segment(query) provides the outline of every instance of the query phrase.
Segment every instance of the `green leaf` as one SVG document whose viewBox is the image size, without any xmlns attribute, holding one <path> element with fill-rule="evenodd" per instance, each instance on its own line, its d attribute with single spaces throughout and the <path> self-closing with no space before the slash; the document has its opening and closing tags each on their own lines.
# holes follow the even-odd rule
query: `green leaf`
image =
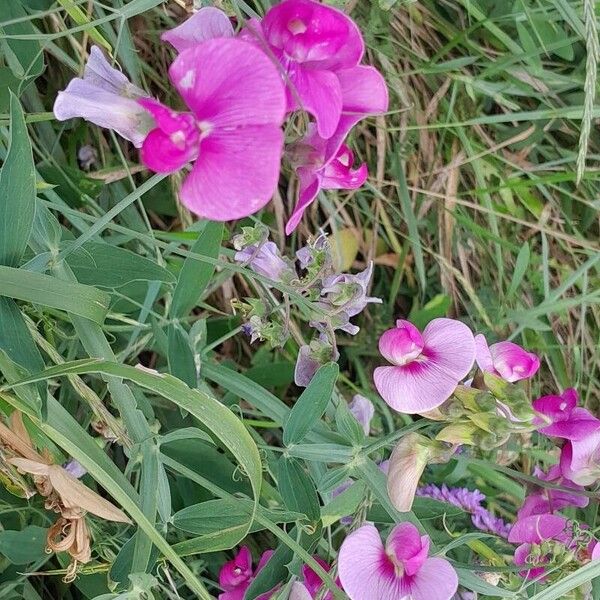
<svg viewBox="0 0 600 600">
<path fill-rule="evenodd" d="M 530 259 L 530 250 L 528 242 L 525 241 L 518 253 L 513 273 L 507 294 L 507 298 L 512 297 L 521 283 L 529 265 Z"/>
<path fill-rule="evenodd" d="M 188 255 L 185 260 L 177 282 L 170 311 L 171 318 L 181 318 L 186 316 L 197 304 L 214 274 L 216 265 Z M 217 260 L 223 235 L 223 223 L 209 221 L 191 248 L 192 253 L 200 254 Z"/>
<path fill-rule="evenodd" d="M 332 394 L 339 371 L 339 367 L 335 362 L 321 366 L 307 387 L 300 396 L 290 412 L 284 426 L 283 441 L 285 445 L 295 444 L 302 440 L 305 436 L 315 425 L 324 413 Z"/>
<path fill-rule="evenodd" d="M 175 279 L 171 273 L 153 261 L 143 257 L 123 248 L 100 242 L 86 242 L 82 247 L 75 250 L 67 256 L 66 261 L 73 271 L 77 279 L 80 283 L 108 289 L 117 289 L 135 281 L 158 281 L 168 283 L 174 283 Z M 63 247 L 68 248 L 69 243 L 65 243 Z"/>
<path fill-rule="evenodd" d="M 278 488 L 287 508 L 292 511 L 305 514 L 312 523 L 316 523 L 320 518 L 320 506 L 316 487 L 308 473 L 303 467 L 299 460 L 292 458 L 287 458 L 284 456 L 279 460 L 278 475 Z"/>
<path fill-rule="evenodd" d="M 340 401 L 336 410 L 335 421 L 339 433 L 347 439 L 349 443 L 360 445 L 364 442 L 365 434 L 361 424 L 358 421 L 354 415 L 353 415 L 345 401 Z"/>
<path fill-rule="evenodd" d="M 0 280 L 3 284 L 0 288 L 0 295 L 65 311 L 83 317 L 99 324 L 103 322 L 108 310 L 110 298 L 106 293 L 93 287 L 65 281 L 43 274 L 4 266 L 0 266 Z"/>
<path fill-rule="evenodd" d="M 168 359 L 169 371 L 172 375 L 185 382 L 189 387 L 193 388 L 197 387 L 197 376 L 195 360 L 188 336 L 181 326 L 177 323 L 172 323 L 168 329 Z"/>
<path fill-rule="evenodd" d="M 11 94 L 10 107 L 10 143 L 7 156 L 0 174 L 0 265 L 18 266 L 25 250 L 32 230 L 35 213 L 36 194 L 35 187 L 35 170 L 31 146 L 23 113 L 21 106 L 17 98 Z M 4 5 L 13 3 L 0 3 Z M 0 276 L 0 282 L 4 278 Z"/>
<path fill-rule="evenodd" d="M 45 551 L 46 543 L 47 529 L 37 526 L 31 525 L 20 531 L 10 530 L 0 531 L 0 554 L 4 555 L 11 563 L 18 565 L 25 565 L 42 559 L 46 556 Z"/>
</svg>

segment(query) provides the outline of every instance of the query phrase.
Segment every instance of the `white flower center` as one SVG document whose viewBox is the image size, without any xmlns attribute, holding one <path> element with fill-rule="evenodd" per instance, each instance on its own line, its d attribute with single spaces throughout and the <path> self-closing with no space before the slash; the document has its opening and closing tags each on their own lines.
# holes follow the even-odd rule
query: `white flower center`
<svg viewBox="0 0 600 600">
<path fill-rule="evenodd" d="M 288 22 L 288 30 L 294 35 L 302 34 L 307 31 L 307 27 L 305 23 L 300 19 L 294 19 Z"/>
</svg>

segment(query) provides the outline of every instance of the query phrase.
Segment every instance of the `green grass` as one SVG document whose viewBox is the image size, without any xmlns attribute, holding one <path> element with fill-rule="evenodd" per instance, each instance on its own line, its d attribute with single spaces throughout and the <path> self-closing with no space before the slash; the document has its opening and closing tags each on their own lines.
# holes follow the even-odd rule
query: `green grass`
<svg viewBox="0 0 600 600">
<path fill-rule="evenodd" d="M 7 414 L 15 406 L 30 416 L 30 429 L 59 461 L 74 455 L 90 470 L 85 483 L 107 493 L 134 519 L 138 529 L 92 521 L 94 559 L 71 586 L 61 582 L 68 560 L 40 553 L 39 541 L 25 534 L 20 541 L 28 560 L 15 562 L 0 536 L 0 594 L 8 598 L 93 598 L 109 593 L 106 575 L 127 590 L 129 573 L 153 573 L 139 584 L 162 598 L 214 597 L 218 569 L 255 520 L 249 543 L 255 553 L 279 542 L 294 570 L 316 550 L 331 560 L 340 537 L 339 523 L 324 528 L 308 511 L 296 530 L 276 525 L 264 507 L 310 510 L 276 481 L 297 476 L 303 497 L 318 501 L 316 489 L 354 473 L 389 523 L 396 518 L 373 462 L 412 425 L 378 401 L 377 430 L 384 442 L 371 440 L 348 453 L 348 445 L 324 424 L 279 467 L 285 422 L 298 395 L 290 381 L 298 345 L 311 337 L 302 314 L 302 299 L 290 293 L 292 339 L 280 350 L 250 345 L 239 333 L 240 317 L 232 315 L 231 300 L 260 294 L 278 310 L 286 309 L 279 293 L 265 292 L 260 277 L 232 263 L 231 238 L 240 224 L 227 224 L 222 244 L 174 200 L 179 179 L 150 174 L 141 167 L 136 150 L 110 133 L 78 120 L 59 124 L 50 113 L 56 93 L 81 71 L 90 42 L 106 47 L 133 81 L 172 106 L 179 102 L 165 75 L 174 53 L 159 39 L 160 32 L 184 19 L 184 1 L 142 0 L 15 0 L 0 2 L 0 160 L 5 161 L 0 187 L 0 398 L 0 409 Z M 369 182 L 357 192 L 321 194 L 292 238 L 285 239 L 282 226 L 292 207 L 295 185 L 284 172 L 279 195 L 261 216 L 273 239 L 290 255 L 322 227 L 343 245 L 345 229 L 359 242 L 351 257 L 354 269 L 376 260 L 372 293 L 385 301 L 362 314 L 358 337 L 340 336 L 341 374 L 324 421 L 333 423 L 338 399 L 359 391 L 377 401 L 371 379 L 378 335 L 400 316 L 423 322 L 440 315 L 457 316 L 493 340 L 510 338 L 543 357 L 543 367 L 529 387 L 532 397 L 574 385 L 588 408 L 600 410 L 600 243 L 600 143 L 596 87 L 598 8 L 592 0 L 470 0 L 405 2 L 356 0 L 344 3 L 365 33 L 368 61 L 382 70 L 390 89 L 390 113 L 362 122 L 351 139 L 358 158 L 369 163 Z M 480 469 L 466 459 L 432 469 L 433 476 L 451 483 L 479 485 L 501 516 L 513 518 L 532 467 L 550 449 L 526 438 Z M 195 536 L 169 525 L 171 515 L 185 506 L 234 494 L 254 499 L 246 522 L 232 531 L 215 530 L 199 543 L 200 553 L 178 557 L 177 546 Z M 454 550 L 464 585 L 494 598 L 494 588 L 474 575 L 479 564 L 490 568 L 489 551 L 500 554 L 499 571 L 510 569 L 508 548 L 485 539 Z M 534 583 L 520 590 L 515 577 L 504 571 L 500 585 L 506 598 L 565 599 L 570 590 L 600 573 L 598 564 L 588 566 L 548 588 Z M 3 489 L 0 493 L 1 524 L 4 530 L 21 530 L 30 524 L 47 527 L 52 520 L 37 501 L 16 498 Z M 207 423 L 198 403 L 215 399 L 234 409 L 221 423 Z M 264 13 L 268 0 L 217 2 L 231 14 Z M 416 515 L 440 549 L 450 540 L 433 516 Z M 97 149 L 98 161 L 89 174 L 78 167 L 76 152 L 85 143 Z M 127 368 L 142 363 L 200 388 L 192 392 L 182 383 Z M 29 385 L 9 388 L 9 384 L 51 368 Z M 37 222 L 29 236 L 26 215 L 35 209 Z M 11 135 L 19 160 L 6 159 Z M 164 441 L 163 435 L 186 430 L 179 440 Z M 325 463 L 326 452 L 334 452 L 335 465 Z M 595 527 L 596 507 L 585 514 Z M 197 382 L 195 357 L 204 368 Z M 185 298 L 200 299 L 193 311 Z M 92 357 L 104 362 L 73 362 Z"/>
</svg>

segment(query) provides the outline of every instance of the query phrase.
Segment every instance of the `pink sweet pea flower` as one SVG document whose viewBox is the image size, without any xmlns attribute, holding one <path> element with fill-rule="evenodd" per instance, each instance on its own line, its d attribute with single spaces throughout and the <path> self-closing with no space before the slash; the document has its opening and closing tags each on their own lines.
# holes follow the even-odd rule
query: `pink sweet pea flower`
<svg viewBox="0 0 600 600">
<path fill-rule="evenodd" d="M 393 366 L 376 367 L 374 374 L 375 386 L 384 400 L 397 411 L 411 414 L 427 412 L 437 407 L 450 397 L 458 384 L 468 373 L 473 365 L 475 354 L 475 345 L 473 335 L 467 326 L 456 320 L 444 318 L 438 318 L 431 321 L 421 334 L 417 328 L 408 321 L 398 320 L 395 328 L 386 331 L 379 340 L 379 351 Z"/>
<path fill-rule="evenodd" d="M 536 467 L 534 471 L 534 476 L 538 479 L 556 485 L 573 489 L 574 493 L 551 488 L 541 487 L 539 491 L 528 495 L 519 511 L 517 515 L 518 519 L 523 519 L 529 516 L 550 513 L 557 511 L 569 506 L 586 507 L 589 503 L 589 498 L 575 492 L 583 490 L 582 486 L 578 485 L 565 477 L 559 465 L 554 465 L 549 468 L 547 473 Z"/>
<path fill-rule="evenodd" d="M 569 439 L 561 449 L 560 464 L 563 475 L 577 484 L 584 486 L 594 484 L 600 477 L 600 429 L 581 438 L 570 440 Z"/>
<path fill-rule="evenodd" d="M 488 346 L 486 339 L 483 335 L 479 334 L 475 336 L 476 350 L 476 360 L 479 367 L 482 371 L 493 373 L 509 382 L 514 382 L 532 377 L 538 370 L 540 366 L 540 359 L 534 354 L 526 351 L 518 345 L 508 341 L 501 342 Z"/>
<path fill-rule="evenodd" d="M 269 9 L 261 23 L 253 19 L 243 34 L 247 39 L 258 35 L 257 42 L 268 45 L 268 50 L 280 61 L 289 84 L 287 88 L 287 112 L 302 108 L 315 117 L 319 134 L 324 138 L 330 138 L 335 132 L 339 122 L 343 104 L 342 86 L 336 74 L 338 70 L 354 67 L 360 62 L 364 51 L 364 45 L 360 31 L 354 22 L 341 11 L 311 0 L 285 0 Z"/>
<path fill-rule="evenodd" d="M 70 81 L 66 89 L 58 93 L 53 109 L 56 119 L 62 121 L 77 117 L 82 118 L 101 127 L 112 129 L 122 137 L 130 141 L 137 147 L 141 147 L 145 138 L 154 125 L 152 118 L 139 104 L 137 100 L 149 97 L 144 91 L 131 83 L 123 73 L 110 65 L 103 53 L 97 46 L 92 46 L 89 57 L 85 66 L 83 78 L 76 78 Z"/>
<path fill-rule="evenodd" d="M 600 429 L 600 421 L 584 408 L 577 407 L 578 395 L 575 389 L 569 387 L 560 395 L 551 395 L 540 397 L 533 402 L 534 410 L 544 416 L 546 420 L 538 419 L 537 424 L 549 423 L 546 427 L 541 427 L 538 431 L 546 435 L 573 440 L 581 439 Z"/>
<path fill-rule="evenodd" d="M 362 186 L 368 175 L 367 165 L 363 163 L 356 169 L 351 168 L 354 162 L 354 155 L 348 146 L 342 143 L 334 155 L 326 156 L 327 141 L 319 136 L 314 125 L 310 123 L 307 136 L 291 150 L 292 158 L 296 163 L 296 171 L 299 178 L 299 198 L 285 229 L 287 235 L 291 234 L 297 226 L 307 208 L 315 199 L 321 189 L 356 189 Z"/>
<path fill-rule="evenodd" d="M 250 551 L 246 546 L 242 546 L 236 556 L 231 560 L 224 564 L 219 573 L 219 584 L 225 592 L 218 595 L 218 600 L 243 600 L 247 589 L 249 588 L 254 578 L 265 565 L 272 555 L 274 551 L 270 550 L 265 551 L 262 555 L 255 571 L 252 568 L 252 559 Z M 273 590 L 259 596 L 256 600 L 268 600 L 271 596 Z"/>
<path fill-rule="evenodd" d="M 233 27 L 229 18 L 224 12 L 214 7 L 208 6 L 200 9 L 180 25 L 162 34 L 161 39 L 170 43 L 179 52 L 192 47 L 200 43 L 211 39 L 233 37 L 234 33 Z"/>
<path fill-rule="evenodd" d="M 377 529 L 371 524 L 364 525 L 348 536 L 343 542 L 339 552 L 338 563 L 339 576 L 344 590 L 351 600 L 396 600 L 408 598 L 412 600 L 450 600 L 458 589 L 458 578 L 456 572 L 447 560 L 440 558 L 428 558 L 429 545 L 430 541 L 428 536 L 421 536 L 415 526 L 410 523 L 402 523 L 393 528 L 384 547 Z"/>
<path fill-rule="evenodd" d="M 269 58 L 252 44 L 236 39 L 212 39 L 182 51 L 169 69 L 169 77 L 192 112 L 179 114 L 153 101 L 143 100 L 142 104 L 154 117 L 158 125 L 147 137 L 142 148 L 142 160 L 149 169 L 162 173 L 172 173 L 194 159 L 194 166 L 181 187 L 180 198 L 187 208 L 201 217 L 219 221 L 235 220 L 257 212 L 270 200 L 277 186 L 283 142 L 281 127 L 285 113 L 285 92 L 279 73 Z"/>
</svg>

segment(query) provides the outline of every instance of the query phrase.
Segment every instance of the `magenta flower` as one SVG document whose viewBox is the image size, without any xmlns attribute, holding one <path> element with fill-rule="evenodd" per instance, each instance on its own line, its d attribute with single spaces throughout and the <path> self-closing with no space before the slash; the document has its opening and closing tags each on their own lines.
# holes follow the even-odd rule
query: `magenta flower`
<svg viewBox="0 0 600 600">
<path fill-rule="evenodd" d="M 142 160 L 149 169 L 162 173 L 172 173 L 191 161 L 195 162 L 180 191 L 181 200 L 191 211 L 204 218 L 220 221 L 234 220 L 257 212 L 270 200 L 277 186 L 283 141 L 281 127 L 285 112 L 285 92 L 277 69 L 265 54 L 249 43 L 236 39 L 213 39 L 194 46 L 181 52 L 169 69 L 169 77 L 192 112 L 176 113 L 154 101 L 146 100 L 141 103 L 155 118 L 158 127 L 149 133 L 142 147 Z"/>
<path fill-rule="evenodd" d="M 569 387 L 560 395 L 551 395 L 540 397 L 533 402 L 534 410 L 544 416 L 546 420 L 538 419 L 536 424 L 550 423 L 542 427 L 538 431 L 546 435 L 573 440 L 580 439 L 589 435 L 600 429 L 600 421 L 584 408 L 577 407 L 578 395 L 575 389 Z"/>
<path fill-rule="evenodd" d="M 340 70 L 357 66 L 365 50 L 361 34 L 355 23 L 341 11 L 311 0 L 284 0 L 269 10 L 261 23 L 253 20 L 244 35 L 248 38 L 254 35 L 259 35 L 259 41 L 268 45 L 270 51 L 280 62 L 285 72 L 287 81 L 287 112 L 302 108 L 315 117 L 319 134 L 324 138 L 329 138 L 334 134 L 339 122 L 343 105 L 342 88 L 336 72 Z"/>
<path fill-rule="evenodd" d="M 367 398 L 359 394 L 355 394 L 349 406 L 349 409 L 356 419 L 361 425 L 366 436 L 368 436 L 370 431 L 370 424 L 375 412 L 372 402 Z"/>
<path fill-rule="evenodd" d="M 540 366 L 540 359 L 534 354 L 526 351 L 518 345 L 508 341 L 501 342 L 488 346 L 486 339 L 483 335 L 479 334 L 475 336 L 476 352 L 476 360 L 479 367 L 482 371 L 493 373 L 509 382 L 514 382 L 532 377 L 538 370 Z"/>
<path fill-rule="evenodd" d="M 307 135 L 299 142 L 291 152 L 292 157 L 296 164 L 296 170 L 299 180 L 299 196 L 298 201 L 286 225 L 286 234 L 290 235 L 298 225 L 306 209 L 315 199 L 321 189 L 356 189 L 362 186 L 368 175 L 367 165 L 363 163 L 356 169 L 351 168 L 354 162 L 354 156 L 349 147 L 342 143 L 334 154 L 330 155 L 326 154 L 328 142 L 319 136 L 314 125 L 310 123 Z"/>
<path fill-rule="evenodd" d="M 573 489 L 574 493 L 551 488 L 541 487 L 539 491 L 528 495 L 518 513 L 518 519 L 523 519 L 528 516 L 555 512 L 569 506 L 584 507 L 588 505 L 589 501 L 587 497 L 575 492 L 583 490 L 582 486 L 576 484 L 565 477 L 559 465 L 554 465 L 549 468 L 547 473 L 536 467 L 534 471 L 534 476 L 538 479 L 556 485 Z"/>
<path fill-rule="evenodd" d="M 170 43 L 179 52 L 191 48 L 200 43 L 211 39 L 233 37 L 234 33 L 233 27 L 230 20 L 224 12 L 214 7 L 208 6 L 200 9 L 180 25 L 162 34 L 161 39 Z"/>
<path fill-rule="evenodd" d="M 596 429 L 594 432 L 577 439 L 568 440 L 561 450 L 560 463 L 560 467 L 564 476 L 579 485 L 585 486 L 594 484 L 600 477 L 600 429 Z"/>
<path fill-rule="evenodd" d="M 382 397 L 394 410 L 411 414 L 427 412 L 437 407 L 450 397 L 458 384 L 468 373 L 473 365 L 475 354 L 475 345 L 473 335 L 467 326 L 459 321 L 445 318 L 438 318 L 431 321 L 421 334 L 417 328 L 408 321 L 398 320 L 395 328 L 386 331 L 379 340 L 379 351 L 393 366 L 376 367 L 374 374 L 375 386 Z"/>
<path fill-rule="evenodd" d="M 80 117 L 101 127 L 112 129 L 122 137 L 130 141 L 137 147 L 141 147 L 146 136 L 154 125 L 152 118 L 138 103 L 139 99 L 149 97 L 144 91 L 132 84 L 122 72 L 112 67 L 98 47 L 92 46 L 89 57 L 85 66 L 83 78 L 75 78 L 71 80 L 66 89 L 58 93 L 53 109 L 55 117 L 60 121 Z"/>
<path fill-rule="evenodd" d="M 252 567 L 252 557 L 250 551 L 246 546 L 242 546 L 239 551 L 233 559 L 225 563 L 221 568 L 219 575 L 219 584 L 225 592 L 218 595 L 218 600 L 243 600 L 246 590 L 248 589 L 254 578 L 265 565 L 274 552 L 272 550 L 268 550 L 263 553 L 255 571 Z M 273 592 L 271 591 L 259 596 L 256 600 L 268 600 Z"/>
<path fill-rule="evenodd" d="M 351 600 L 397 600 L 407 598 L 414 600 L 450 600 L 458 589 L 458 576 L 448 561 L 442 558 L 428 558 L 430 540 L 428 536 L 421 536 L 417 528 L 410 523 L 402 523 L 393 528 L 384 547 L 377 529 L 371 524 L 364 525 L 348 536 L 343 542 L 339 552 L 338 561 L 339 576 L 344 590 Z"/>
</svg>

